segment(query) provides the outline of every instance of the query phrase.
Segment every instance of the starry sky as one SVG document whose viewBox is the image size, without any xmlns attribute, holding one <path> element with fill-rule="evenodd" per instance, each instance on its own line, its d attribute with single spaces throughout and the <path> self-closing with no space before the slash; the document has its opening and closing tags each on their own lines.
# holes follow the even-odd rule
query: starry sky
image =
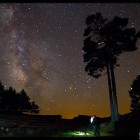
<svg viewBox="0 0 140 140">
<path fill-rule="evenodd" d="M 88 75 L 85 71 L 85 64 L 83 62 L 83 54 L 82 50 L 84 37 L 83 36 L 84 30 L 86 27 L 85 20 L 87 16 L 100 11 L 104 17 L 111 19 L 115 16 L 125 17 L 129 18 L 129 23 L 128 27 L 135 27 L 136 31 L 140 30 L 140 4 L 136 3 L 10 3 L 0 3 L 0 78 L 6 89 L 12 86 L 18 93 L 21 89 L 25 89 L 30 98 L 36 102 L 41 109 L 40 114 L 45 115 L 55 115 L 59 114 L 63 116 L 63 118 L 72 118 L 79 115 L 91 115 L 95 114 L 98 116 L 103 117 L 110 116 L 110 106 L 108 92 L 107 76 L 104 75 L 98 79 L 96 79 Z M 128 113 L 130 109 L 130 99 L 128 91 L 131 87 L 132 82 L 140 72 L 140 41 L 137 41 L 137 51 L 130 53 L 125 53 L 119 56 L 118 62 L 121 66 L 115 69 L 116 82 L 117 90 L 119 113 L 122 114 Z"/>
</svg>

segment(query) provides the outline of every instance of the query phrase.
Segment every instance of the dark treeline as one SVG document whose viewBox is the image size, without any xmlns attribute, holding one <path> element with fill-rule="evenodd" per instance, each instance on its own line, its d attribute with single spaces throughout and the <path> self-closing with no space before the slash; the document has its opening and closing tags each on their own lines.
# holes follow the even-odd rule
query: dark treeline
<svg viewBox="0 0 140 140">
<path fill-rule="evenodd" d="M 132 86 L 131 84 L 131 89 L 129 91 L 129 95 L 131 98 L 131 109 L 130 109 L 133 114 L 138 115 L 136 114 L 140 115 L 140 75 L 136 75 L 138 76 L 133 80 Z"/>
<path fill-rule="evenodd" d="M 4 87 L 2 83 L 0 81 L 0 113 L 32 113 L 30 114 L 35 113 L 39 113 L 40 109 L 39 111 L 39 107 L 33 100 L 32 102 L 28 95 L 27 94 L 23 88 L 19 93 L 15 92 L 17 91 L 11 87 L 8 88 L 10 89 L 4 89 Z"/>
</svg>

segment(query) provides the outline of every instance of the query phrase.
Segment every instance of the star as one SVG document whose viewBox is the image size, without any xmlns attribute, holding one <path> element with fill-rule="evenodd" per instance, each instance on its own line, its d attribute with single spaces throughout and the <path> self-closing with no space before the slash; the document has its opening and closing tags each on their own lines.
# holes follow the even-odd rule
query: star
<svg viewBox="0 0 140 140">
<path fill-rule="evenodd" d="M 86 27 L 85 21 L 87 16 L 100 12 L 102 13 L 103 17 L 107 18 L 110 20 L 117 16 L 124 18 L 129 18 L 128 27 L 132 27 L 136 29 L 136 31 L 140 30 L 139 18 L 140 18 L 140 3 L 125 3 L 127 4 L 119 3 L 118 4 L 112 3 L 35 3 L 12 3 L 14 4 L 6 3 L 2 3 L 0 6 L 0 64 L 0 79 L 7 89 L 11 86 L 19 93 L 23 88 L 32 99 L 40 106 L 40 114 L 60 114 L 65 118 L 71 118 L 79 115 L 83 109 L 85 115 L 92 115 L 94 112 L 98 116 L 105 117 L 110 115 L 110 106 L 108 98 L 109 93 L 108 88 L 106 69 L 103 75 L 97 79 L 96 79 L 86 73 L 85 69 L 86 65 L 83 58 L 84 53 L 83 49 L 85 36 L 84 38 L 83 34 Z M 138 40 L 137 45 L 138 49 L 132 53 L 124 53 L 118 57 L 118 64 L 121 65 L 114 68 L 119 107 L 119 113 L 122 114 L 130 112 L 130 98 L 128 92 L 129 89 L 134 77 L 139 73 L 140 67 L 139 63 L 140 57 L 139 53 L 140 43 Z M 104 42 L 99 42 L 100 46 L 104 45 Z M 70 110 L 69 114 L 66 113 L 68 109 Z"/>
</svg>

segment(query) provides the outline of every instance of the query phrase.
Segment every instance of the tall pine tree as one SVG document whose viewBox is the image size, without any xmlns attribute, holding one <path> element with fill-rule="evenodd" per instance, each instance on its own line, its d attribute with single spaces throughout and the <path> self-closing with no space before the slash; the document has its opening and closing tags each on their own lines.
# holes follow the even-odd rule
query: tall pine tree
<svg viewBox="0 0 140 140">
<path fill-rule="evenodd" d="M 109 19 L 103 17 L 101 13 L 95 13 L 97 14 L 89 15 L 86 19 L 86 23 L 87 27 L 85 30 L 84 35 L 85 37 L 83 51 L 84 51 L 83 58 L 84 56 L 84 61 L 86 64 L 85 71 L 86 71 L 88 75 L 95 77 L 93 78 L 98 78 L 104 74 L 105 73 L 107 73 L 109 92 L 110 105 L 111 113 L 111 120 L 114 121 L 119 121 L 118 104 L 117 99 L 116 82 L 115 77 L 114 68 L 119 66 L 117 62 L 118 59 L 121 54 L 125 52 L 131 52 L 136 50 L 137 48 L 137 44 L 136 46 L 137 41 L 140 36 L 140 31 L 136 32 L 135 28 L 129 28 L 127 27 L 128 23 L 128 18 L 123 18 L 116 16 L 111 20 L 107 20 Z"/>
</svg>

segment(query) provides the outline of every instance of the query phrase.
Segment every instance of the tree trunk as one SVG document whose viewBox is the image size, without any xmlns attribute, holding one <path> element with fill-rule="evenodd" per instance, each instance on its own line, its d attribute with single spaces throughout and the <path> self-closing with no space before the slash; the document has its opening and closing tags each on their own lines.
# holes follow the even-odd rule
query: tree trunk
<svg viewBox="0 0 140 140">
<path fill-rule="evenodd" d="M 109 92 L 110 105 L 111 115 L 111 121 L 115 121 L 115 115 L 113 102 L 112 91 L 111 79 L 110 75 L 109 66 L 108 63 L 106 67 L 107 69 L 108 82 Z"/>
<path fill-rule="evenodd" d="M 111 81 L 112 94 L 113 106 L 115 118 L 115 121 L 118 121 L 119 120 L 118 113 L 118 104 L 117 100 L 116 87 L 115 79 L 114 70 L 113 64 L 112 59 L 113 61 L 113 56 L 111 50 L 107 44 L 107 48 L 106 46 L 108 54 L 108 62 L 107 62 L 109 66 L 109 71 L 111 75 L 111 79 L 110 77 Z"/>
<path fill-rule="evenodd" d="M 119 117 L 118 114 L 119 116 L 118 109 L 118 104 L 117 99 L 116 86 L 115 77 L 114 72 L 114 68 L 111 60 L 110 62 L 110 68 L 111 76 L 112 88 L 113 96 L 114 106 L 115 120 L 116 121 L 120 120 L 119 119 Z"/>
</svg>

